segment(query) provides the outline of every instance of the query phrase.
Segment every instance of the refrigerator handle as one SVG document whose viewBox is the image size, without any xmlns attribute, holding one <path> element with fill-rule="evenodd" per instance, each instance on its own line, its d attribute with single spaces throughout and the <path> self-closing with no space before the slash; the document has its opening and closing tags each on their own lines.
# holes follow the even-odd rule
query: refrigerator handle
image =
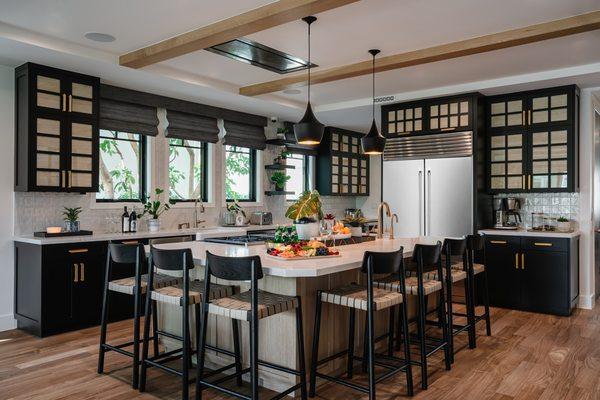
<svg viewBox="0 0 600 400">
<path fill-rule="evenodd" d="M 427 186 L 426 201 L 427 201 L 426 208 L 427 206 L 426 214 L 427 212 L 426 218 L 426 222 L 427 226 L 426 231 L 426 236 L 431 234 L 430 230 L 431 210 L 431 171 L 429 168 L 427 171 Z"/>
<path fill-rule="evenodd" d="M 418 177 L 419 205 L 419 236 L 423 236 L 423 209 L 422 211 L 423 203 L 423 181 L 422 177 L 423 171 L 419 169 L 418 173 Z"/>
</svg>

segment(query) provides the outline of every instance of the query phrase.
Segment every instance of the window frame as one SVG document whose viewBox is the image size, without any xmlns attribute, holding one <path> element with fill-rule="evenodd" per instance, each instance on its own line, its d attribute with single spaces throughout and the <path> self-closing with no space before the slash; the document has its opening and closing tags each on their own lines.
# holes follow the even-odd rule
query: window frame
<svg viewBox="0 0 600 400">
<path fill-rule="evenodd" d="M 203 203 L 208 202 L 208 165 L 209 161 L 208 150 L 208 142 L 195 141 L 201 143 L 201 156 L 203 161 L 202 164 L 202 179 L 200 191 L 200 199 Z M 192 203 L 196 201 L 196 199 L 171 199 L 170 196 L 169 168 L 169 161 L 167 158 L 167 182 L 169 186 L 169 199 L 175 201 L 175 203 Z M 166 137 L 167 141 L 167 154 L 170 154 L 170 149 L 171 145 L 170 141 L 171 139 L 182 140 L 188 140 L 186 139 L 172 138 Z M 186 148 L 191 146 L 179 145 L 174 146 Z"/>
<path fill-rule="evenodd" d="M 223 191 L 222 191 L 225 202 L 229 202 L 236 201 L 240 203 L 252 203 L 257 202 L 257 190 L 256 186 L 257 178 L 257 150 L 253 148 L 246 147 L 234 145 L 223 145 L 223 159 L 224 163 L 223 174 Z M 248 199 L 233 199 L 227 198 L 226 190 L 227 168 L 226 164 L 227 154 L 227 146 L 231 146 L 231 147 L 248 149 L 250 157 L 250 169 L 249 173 L 250 177 L 249 187 L 250 187 Z"/>
<path fill-rule="evenodd" d="M 101 157 L 100 142 L 104 139 L 109 139 L 100 135 L 101 130 L 119 133 L 130 134 L 135 134 L 140 136 L 139 145 L 140 145 L 139 152 L 140 155 L 139 160 L 139 165 L 138 167 L 140 172 L 139 187 L 139 199 L 106 199 L 98 198 L 99 190 L 94 197 L 97 203 L 136 203 L 143 204 L 144 200 L 147 196 L 146 189 L 148 187 L 147 176 L 148 178 L 147 169 L 147 135 L 137 133 L 118 131 L 100 128 L 99 130 L 98 153 L 98 163 Z M 128 139 L 122 139 L 117 138 L 113 140 L 132 142 Z"/>
<path fill-rule="evenodd" d="M 303 175 L 304 191 L 310 190 L 310 155 L 306 154 L 298 153 L 293 153 L 293 152 L 289 154 L 292 156 L 301 156 L 303 160 L 303 164 L 304 166 L 303 171 Z M 286 202 L 295 202 L 302 195 L 302 191 L 301 193 L 294 194 L 295 198 L 288 198 L 286 194 Z"/>
</svg>

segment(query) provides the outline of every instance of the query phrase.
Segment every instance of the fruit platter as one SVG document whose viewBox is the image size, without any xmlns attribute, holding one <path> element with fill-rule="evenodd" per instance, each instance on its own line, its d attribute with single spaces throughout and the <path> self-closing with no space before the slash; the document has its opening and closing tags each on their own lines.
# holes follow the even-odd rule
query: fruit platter
<svg viewBox="0 0 600 400">
<path fill-rule="evenodd" d="M 322 241 L 329 240 L 336 240 L 349 239 L 351 236 L 351 232 L 350 228 L 345 226 L 343 222 L 337 221 L 333 226 L 331 235 L 320 237 L 316 239 Z"/>
<path fill-rule="evenodd" d="M 338 250 L 328 247 L 322 242 L 315 240 L 308 241 L 301 241 L 291 244 L 275 243 L 269 246 L 267 250 L 267 256 L 284 260 L 312 259 L 317 258 L 336 257 L 340 255 Z"/>
</svg>

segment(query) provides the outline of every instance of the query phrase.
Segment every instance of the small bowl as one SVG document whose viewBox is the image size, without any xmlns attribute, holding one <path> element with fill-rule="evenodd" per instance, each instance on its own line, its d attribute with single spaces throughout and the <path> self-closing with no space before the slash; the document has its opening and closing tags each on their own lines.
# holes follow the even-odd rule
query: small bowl
<svg viewBox="0 0 600 400">
<path fill-rule="evenodd" d="M 62 227 L 58 226 L 51 226 L 53 227 L 48 227 L 46 228 L 46 232 L 49 234 L 54 234 L 61 233 L 62 229 Z"/>
</svg>

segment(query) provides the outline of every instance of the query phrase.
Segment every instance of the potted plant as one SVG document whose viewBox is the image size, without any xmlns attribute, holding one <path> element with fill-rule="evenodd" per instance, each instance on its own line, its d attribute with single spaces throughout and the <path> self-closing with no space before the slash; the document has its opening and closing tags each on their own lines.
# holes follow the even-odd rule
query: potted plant
<svg viewBox="0 0 600 400">
<path fill-rule="evenodd" d="M 558 225 L 558 231 L 563 232 L 569 232 L 571 229 L 571 225 L 570 220 L 565 217 L 561 216 L 561 217 L 557 219 Z"/>
<path fill-rule="evenodd" d="M 276 192 L 277 191 L 284 191 L 286 182 L 291 178 L 290 176 L 281 171 L 276 171 L 271 175 L 270 179 L 272 183 L 274 183 Z"/>
<path fill-rule="evenodd" d="M 232 200 L 234 201 L 226 203 L 226 211 L 223 216 L 223 224 L 231 226 L 234 225 L 242 226 L 246 224 L 246 213 L 236 199 Z"/>
<path fill-rule="evenodd" d="M 295 203 L 292 204 L 287 210 L 285 216 L 293 220 L 295 225 L 299 240 L 308 240 L 319 235 L 319 225 L 318 221 L 323 217 L 322 206 L 319 192 L 315 190 L 304 192 Z"/>
<path fill-rule="evenodd" d="M 366 219 L 362 215 L 362 211 L 361 213 L 359 209 L 354 215 L 350 215 L 346 216 L 343 220 L 344 224 L 350 225 L 351 236 L 356 237 L 362 237 L 362 228 L 366 221 Z"/>
<path fill-rule="evenodd" d="M 78 232 L 80 229 L 79 215 L 82 211 L 82 207 L 76 207 L 72 208 L 68 207 L 64 207 L 63 213 L 65 225 L 65 232 Z"/>
<path fill-rule="evenodd" d="M 286 160 L 287 158 L 290 154 L 284 146 L 279 155 L 274 159 L 273 163 L 276 165 L 286 165 Z"/>
<path fill-rule="evenodd" d="M 285 128 L 280 128 L 282 127 L 278 128 L 277 129 L 277 138 L 280 139 L 284 140 L 286 139 L 286 135 L 288 132 L 289 131 Z"/>
<path fill-rule="evenodd" d="M 163 189 L 157 188 L 155 190 L 155 198 L 154 200 L 147 198 L 143 206 L 144 206 L 143 211 L 141 215 L 149 214 L 148 227 L 150 232 L 157 232 L 160 228 L 160 223 L 159 218 L 165 211 L 169 210 L 171 205 L 175 203 L 175 201 L 169 198 L 168 202 L 163 204 L 160 200 L 161 195 L 164 191 Z"/>
</svg>

